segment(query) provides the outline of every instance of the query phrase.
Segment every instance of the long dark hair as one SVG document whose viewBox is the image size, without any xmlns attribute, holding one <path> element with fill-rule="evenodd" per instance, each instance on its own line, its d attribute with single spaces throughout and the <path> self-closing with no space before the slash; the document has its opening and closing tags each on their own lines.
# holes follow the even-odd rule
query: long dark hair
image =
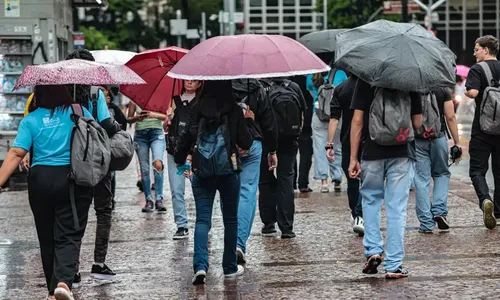
<svg viewBox="0 0 500 300">
<path fill-rule="evenodd" d="M 34 97 L 28 109 L 30 113 L 38 108 L 42 108 L 51 109 L 53 113 L 53 111 L 58 108 L 67 109 L 74 103 L 72 97 L 71 97 L 67 87 L 63 85 L 41 85 L 35 86 L 34 93 Z"/>
<path fill-rule="evenodd" d="M 220 120 L 221 115 L 227 112 L 231 105 L 236 104 L 233 95 L 232 84 L 232 80 L 214 80 L 212 81 L 205 81 L 201 89 L 197 100 L 192 109 L 196 112 L 200 118 L 203 113 L 206 105 L 215 105 L 215 110 L 217 111 L 216 116 L 217 121 L 221 121 Z"/>
<path fill-rule="evenodd" d="M 71 96 L 75 95 L 74 101 L 88 108 L 90 96 L 90 85 L 68 85 L 68 90 Z M 86 49 L 78 49 L 70 53 L 66 58 L 66 60 L 73 59 L 79 59 L 91 61 L 95 61 L 95 59 L 91 53 L 91 52 Z M 74 89 L 76 86 L 76 93 L 74 93 Z"/>
</svg>

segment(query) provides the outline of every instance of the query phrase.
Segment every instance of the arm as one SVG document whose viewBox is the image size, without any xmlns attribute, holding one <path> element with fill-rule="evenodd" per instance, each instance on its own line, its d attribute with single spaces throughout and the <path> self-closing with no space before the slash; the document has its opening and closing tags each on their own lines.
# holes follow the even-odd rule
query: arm
<svg viewBox="0 0 500 300">
<path fill-rule="evenodd" d="M 478 96 L 479 92 L 479 91 L 475 89 L 470 89 L 472 90 L 468 90 L 464 93 L 467 97 L 472 98 L 476 98 Z"/>
<path fill-rule="evenodd" d="M 364 111 L 360 110 L 355 110 L 354 113 L 351 125 L 350 137 L 351 145 L 351 152 L 350 157 L 351 161 L 354 160 L 358 161 L 358 154 L 360 143 L 364 122 L 363 117 L 364 119 Z"/>
<path fill-rule="evenodd" d="M 135 103 L 131 102 L 129 104 L 128 111 L 127 122 L 131 124 L 138 122 L 136 121 L 141 121 L 145 119 L 146 117 L 146 115 L 142 115 L 136 114 L 137 107 Z"/>
<path fill-rule="evenodd" d="M 332 99 L 330 103 L 330 118 L 327 143 L 332 145 L 337 131 L 339 120 L 341 119 L 342 115 L 342 109 L 340 105 L 340 101 L 339 97 L 340 91 L 344 85 L 340 85 L 334 89 Z"/>
<path fill-rule="evenodd" d="M 113 104 L 113 108 L 115 115 L 116 122 L 117 121 L 120 125 L 122 130 L 126 130 L 127 126 L 127 120 L 125 116 L 118 106 L 117 106 Z"/>
<path fill-rule="evenodd" d="M 457 123 L 456 116 L 454 110 L 454 106 L 453 101 L 446 101 L 444 104 L 444 114 L 453 139 L 454 140 L 454 144 L 457 145 L 459 144 L 459 136 Z"/>
<path fill-rule="evenodd" d="M 167 115 L 165 114 L 154 112 L 148 112 L 147 117 L 150 118 L 159 119 L 157 120 L 165 121 L 167 119 Z"/>
<path fill-rule="evenodd" d="M 334 141 L 338 126 L 339 122 L 339 120 L 334 118 L 331 118 L 329 122 L 328 137 L 328 139 L 327 144 L 332 145 L 333 145 L 333 141 Z"/>
<path fill-rule="evenodd" d="M 412 123 L 415 130 L 421 130 L 422 126 L 422 98 L 422 94 L 413 92 L 410 92 L 411 106 L 411 113 Z"/>
<path fill-rule="evenodd" d="M 28 152 L 22 148 L 12 147 L 8 152 L 0 169 L 0 186 L 3 186 L 18 167 L 20 163 L 27 154 Z"/>
<path fill-rule="evenodd" d="M 236 138 L 237 138 L 236 144 L 242 149 L 246 150 L 250 149 L 253 143 L 253 138 L 249 130 L 249 126 L 253 124 L 254 120 L 253 119 L 253 115 L 250 110 L 247 110 L 247 114 L 244 116 L 240 111 L 240 107 L 235 104 L 237 106 L 234 111 L 232 118 L 236 118 L 237 132 Z"/>
</svg>

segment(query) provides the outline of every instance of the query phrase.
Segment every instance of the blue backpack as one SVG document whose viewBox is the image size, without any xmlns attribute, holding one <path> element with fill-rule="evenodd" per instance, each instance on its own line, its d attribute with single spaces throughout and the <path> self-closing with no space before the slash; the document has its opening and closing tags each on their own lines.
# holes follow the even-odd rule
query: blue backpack
<svg viewBox="0 0 500 300">
<path fill-rule="evenodd" d="M 236 154 L 229 155 L 227 149 L 224 134 L 229 128 L 226 126 L 227 122 L 227 117 L 225 122 L 218 126 L 217 130 L 212 133 L 207 132 L 204 130 L 202 125 L 205 120 L 200 120 L 200 131 L 198 135 L 194 153 L 195 153 L 193 160 L 198 160 L 192 164 L 197 166 L 193 168 L 193 172 L 200 177 L 205 178 L 229 175 L 237 171 Z"/>
</svg>

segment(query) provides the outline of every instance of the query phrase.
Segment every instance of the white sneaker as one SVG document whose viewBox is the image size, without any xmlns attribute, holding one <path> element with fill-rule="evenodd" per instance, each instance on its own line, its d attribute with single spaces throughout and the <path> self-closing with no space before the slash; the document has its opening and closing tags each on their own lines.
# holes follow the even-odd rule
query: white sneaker
<svg viewBox="0 0 500 300">
<path fill-rule="evenodd" d="M 74 300 L 73 295 L 66 284 L 60 282 L 54 292 L 54 296 L 56 300 Z"/>
<path fill-rule="evenodd" d="M 320 190 L 321 193 L 329 193 L 329 189 L 327 184 L 326 184 L 322 185 L 322 186 Z"/>
<path fill-rule="evenodd" d="M 364 235 L 364 222 L 362 218 L 358 216 L 358 217 L 355 218 L 353 224 L 353 231 L 358 234 L 360 235 Z"/>
<path fill-rule="evenodd" d="M 244 267 L 240 265 L 238 265 L 238 268 L 236 273 L 228 274 L 226 274 L 224 275 L 226 279 L 233 279 L 242 275 L 243 275 L 244 271 Z"/>
<path fill-rule="evenodd" d="M 205 284 L 206 280 L 206 271 L 204 270 L 200 270 L 195 273 L 195 274 L 192 281 L 193 285 L 196 285 Z"/>
</svg>

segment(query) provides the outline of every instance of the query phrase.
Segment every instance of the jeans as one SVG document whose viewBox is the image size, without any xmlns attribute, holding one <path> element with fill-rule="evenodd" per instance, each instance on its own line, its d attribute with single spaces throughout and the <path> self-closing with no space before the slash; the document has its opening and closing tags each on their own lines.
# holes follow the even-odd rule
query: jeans
<svg viewBox="0 0 500 300">
<path fill-rule="evenodd" d="M 168 172 L 169 181 L 171 192 L 173 209 L 175 222 L 178 228 L 188 228 L 188 220 L 186 208 L 185 197 L 185 177 L 182 175 L 177 175 L 177 167 L 174 160 L 174 156 L 167 154 Z"/>
<path fill-rule="evenodd" d="M 75 229 L 72 208 L 70 203 L 68 175 L 71 171 L 69 166 L 54 167 L 44 166 L 35 166 L 29 171 L 28 180 L 29 203 L 34 217 L 37 234 L 40 246 L 42 265 L 49 293 L 53 294 L 58 283 L 63 282 L 71 288 L 78 266 L 82 239 L 84 235 L 87 223 L 89 210 L 92 200 L 92 192 L 90 188 L 75 186 L 75 203 L 79 224 L 79 229 Z"/>
<path fill-rule="evenodd" d="M 500 137 L 488 135 L 481 132 L 472 135 L 469 146 L 470 164 L 470 168 L 469 173 L 479 201 L 479 205 L 482 210 L 482 204 L 485 199 L 493 200 L 490 195 L 488 186 L 485 177 L 489 167 L 489 159 L 491 154 L 492 164 L 492 171 L 494 179 L 494 183 L 495 187 L 494 192 L 494 213 L 495 217 L 500 218 Z"/>
<path fill-rule="evenodd" d="M 362 208 L 362 200 L 359 189 L 360 189 L 360 180 L 350 178 L 348 169 L 350 162 L 350 152 L 342 152 L 342 167 L 347 179 L 347 194 L 352 217 L 354 218 L 358 217 L 363 217 Z"/>
<path fill-rule="evenodd" d="M 435 225 L 434 216 L 446 216 L 448 213 L 447 205 L 448 197 L 448 191 L 450 180 L 450 175 L 448 164 L 448 145 L 446 136 L 432 140 L 426 140 L 416 139 L 416 148 L 417 160 L 415 164 L 415 175 L 414 179 L 416 190 L 416 210 L 417 216 L 420 222 L 420 229 L 426 231 L 432 231 Z M 431 206 L 430 189 L 431 178 L 434 180 L 432 205 Z"/>
<path fill-rule="evenodd" d="M 294 166 L 298 148 L 298 144 L 297 140 L 287 140 L 286 142 L 281 141 L 277 151 L 278 165 L 276 172 L 277 178 L 274 176 L 274 172 L 270 172 L 268 166 L 267 157 L 263 157 L 261 163 L 261 172 L 259 184 L 259 210 L 262 223 L 266 225 L 277 223 L 282 233 L 289 233 L 293 232 L 293 225 L 295 208 L 294 199 L 293 181 L 294 177 Z M 265 146 L 263 153 L 268 153 Z"/>
<path fill-rule="evenodd" d="M 334 150 L 336 159 L 333 163 L 329 163 L 326 154 L 325 146 L 326 146 L 328 139 L 328 133 L 329 123 L 320 121 L 316 114 L 313 114 L 312 124 L 314 155 L 314 179 L 319 180 L 327 180 L 329 176 L 329 170 L 332 181 L 336 181 L 341 182 L 343 177 L 343 172 L 341 164 L 342 160 L 342 154 L 340 136 L 341 123 L 339 125 L 334 142 Z"/>
<path fill-rule="evenodd" d="M 134 140 L 136 144 L 136 149 L 139 160 L 141 172 L 141 180 L 146 200 L 153 200 L 151 188 L 150 169 L 150 148 L 152 153 L 153 162 L 159 160 L 163 163 L 164 155 L 166 147 L 165 135 L 164 134 L 163 129 L 145 129 L 136 131 L 135 134 Z M 159 171 L 153 168 L 154 176 L 156 200 L 163 200 L 163 181 L 164 183 L 163 170 Z"/>
<path fill-rule="evenodd" d="M 411 181 L 414 171 L 414 162 L 409 158 L 395 158 L 389 159 L 364 161 L 361 163 L 362 173 L 362 180 L 360 192 L 362 197 L 365 234 L 363 240 L 363 244 L 365 248 L 365 255 L 369 257 L 376 254 L 380 255 L 384 253 L 382 234 L 380 228 L 381 207 L 385 198 L 387 226 L 385 256 L 384 263 L 384 267 L 386 271 L 394 271 L 402 265 L 402 261 L 404 257 L 404 238 L 407 210 L 407 206 Z"/>
<path fill-rule="evenodd" d="M 237 256 L 236 252 L 238 231 L 238 207 L 240 188 L 240 180 L 238 175 L 235 173 L 227 176 L 207 178 L 201 178 L 195 175 L 193 176 L 192 183 L 193 192 L 196 206 L 196 221 L 194 237 L 194 251 L 193 264 L 194 272 L 201 270 L 208 271 L 209 266 L 208 255 L 208 233 L 211 228 L 211 223 L 214 199 L 217 190 L 219 190 L 224 227 L 224 250 L 222 263 L 224 274 L 233 274 L 237 272 Z"/>
<path fill-rule="evenodd" d="M 296 183 L 298 183 L 298 189 L 304 189 L 308 188 L 309 184 L 309 178 L 310 170 L 312 165 L 313 147 L 313 142 L 311 133 L 305 133 L 303 132 L 299 138 L 299 147 L 300 159 L 299 164 L 297 170 L 297 161 L 295 164 L 294 170 L 295 174 L 294 179 L 294 189 L 296 189 Z"/>
<path fill-rule="evenodd" d="M 241 184 L 240 193 L 240 198 L 238 210 L 238 240 L 237 245 L 246 254 L 246 244 L 251 233 L 252 225 L 255 217 L 257 202 L 257 195 L 260 173 L 260 169 L 262 154 L 262 142 L 258 140 L 254 140 L 249 156 L 241 158 L 241 162 L 243 170 L 240 174 L 240 180 Z"/>
</svg>

